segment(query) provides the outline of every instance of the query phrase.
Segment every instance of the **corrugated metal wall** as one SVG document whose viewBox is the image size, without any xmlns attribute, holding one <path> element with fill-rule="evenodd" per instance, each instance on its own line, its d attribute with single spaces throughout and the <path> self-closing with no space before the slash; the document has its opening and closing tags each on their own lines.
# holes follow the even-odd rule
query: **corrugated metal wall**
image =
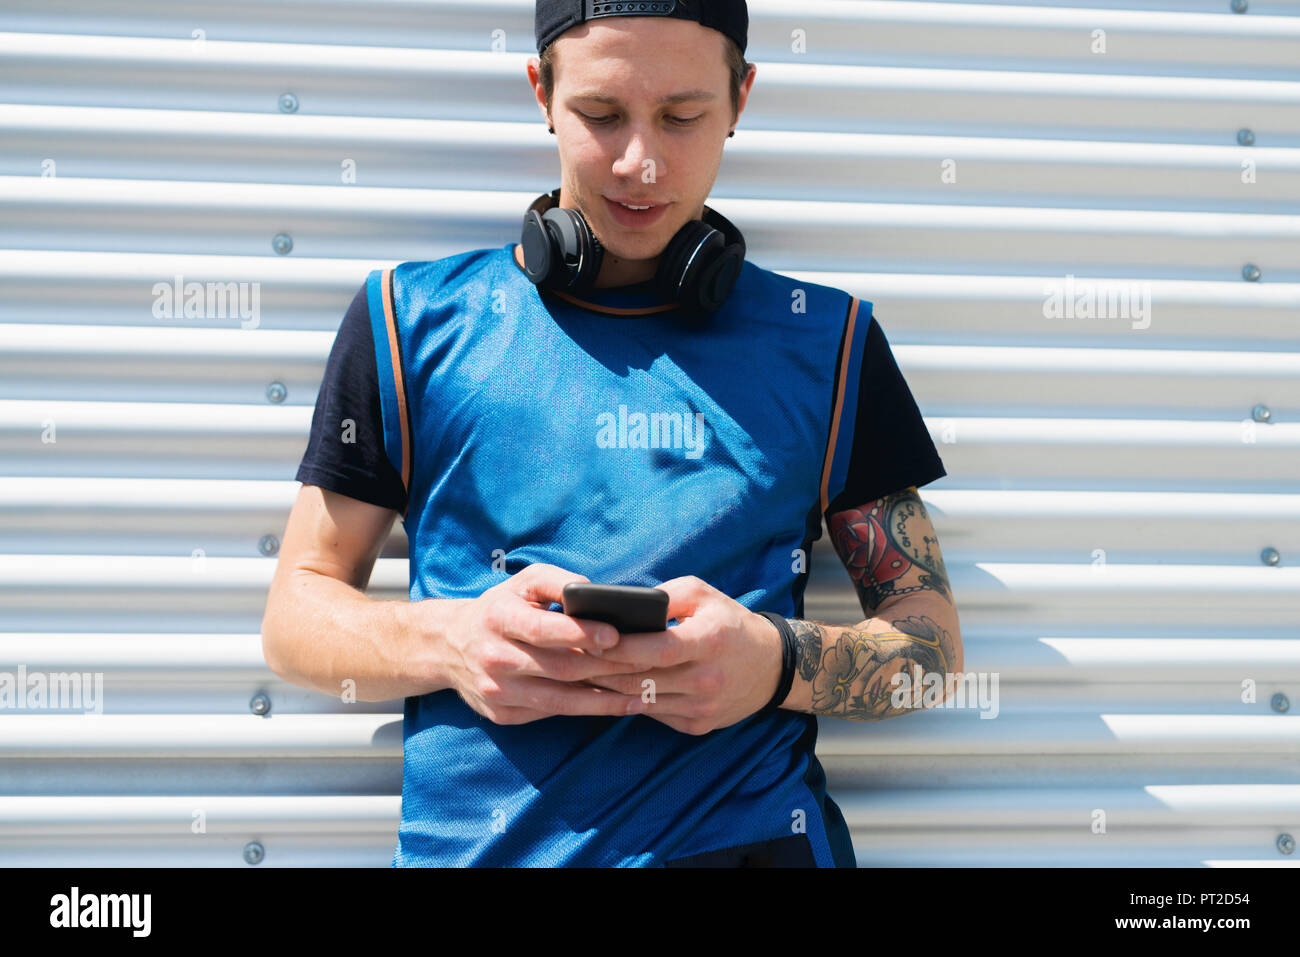
<svg viewBox="0 0 1300 957">
<path fill-rule="evenodd" d="M 872 300 L 951 474 L 922 491 L 938 529 L 961 612 L 968 670 L 999 675 L 999 717 L 943 708 L 871 725 L 823 719 L 820 751 L 864 865 L 1295 864 L 1283 834 L 1300 837 L 1300 723 L 1283 705 L 1300 697 L 1300 1 L 1213 0 L 1065 3 L 751 2 L 755 88 L 711 200 L 744 229 L 755 261 Z M 348 301 L 369 268 L 511 242 L 526 203 L 557 182 L 558 159 L 523 77 L 534 40 L 528 0 L 251 2 L 5 0 L 0 26 L 0 671 L 103 673 L 103 713 L 0 712 L 0 864 L 246 864 L 249 841 L 274 865 L 388 865 L 395 838 L 401 774 L 400 703 L 347 705 L 278 681 L 263 664 L 258 628 L 326 354 Z M 168 315 L 156 288 L 177 280 L 257 288 L 261 314 Z M 824 538 L 817 545 L 808 615 L 840 624 L 861 618 L 847 577 Z M 1100 283 L 1150 300 L 1145 317 L 1056 315 L 1045 305 L 1054 290 Z M 406 542 L 399 523 L 371 579 L 377 598 L 406 595 Z"/>
</svg>

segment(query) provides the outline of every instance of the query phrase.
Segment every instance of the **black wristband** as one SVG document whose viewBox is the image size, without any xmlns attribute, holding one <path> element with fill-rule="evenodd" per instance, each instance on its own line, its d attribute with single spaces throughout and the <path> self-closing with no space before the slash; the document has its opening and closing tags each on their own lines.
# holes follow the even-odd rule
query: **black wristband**
<svg viewBox="0 0 1300 957">
<path fill-rule="evenodd" d="M 797 645 L 794 631 L 788 620 L 782 616 L 773 612 L 758 612 L 776 626 L 781 636 L 783 647 L 782 670 L 779 682 L 773 697 L 764 708 L 757 712 L 755 716 L 765 716 L 778 710 L 791 691 L 796 669 Z"/>
</svg>

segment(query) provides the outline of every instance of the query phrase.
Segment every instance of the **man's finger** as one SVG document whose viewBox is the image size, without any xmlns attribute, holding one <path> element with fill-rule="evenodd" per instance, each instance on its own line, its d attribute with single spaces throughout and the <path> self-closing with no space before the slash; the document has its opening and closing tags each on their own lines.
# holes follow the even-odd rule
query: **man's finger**
<svg viewBox="0 0 1300 957">
<path fill-rule="evenodd" d="M 653 700 L 645 702 L 642 714 L 658 719 L 669 717 L 683 720 L 697 717 L 702 700 L 701 696 L 684 693 L 664 693 L 655 685 Z M 645 679 L 637 678 L 635 688 L 615 687 L 608 689 L 631 696 L 647 697 L 645 688 L 640 682 Z M 625 683 L 628 676 L 608 676 L 608 677 L 588 679 L 590 684 L 604 688 L 606 684 Z"/>
<path fill-rule="evenodd" d="M 646 707 L 639 695 L 626 695 L 598 687 L 554 681 L 546 678 L 523 678 L 520 682 L 523 690 L 517 704 L 556 715 L 584 715 L 621 716 L 638 713 Z"/>
<path fill-rule="evenodd" d="M 617 643 L 620 635 L 612 625 L 585 619 L 577 619 L 559 612 L 536 608 L 524 602 L 511 602 L 500 613 L 503 617 L 501 631 L 506 637 L 534 646 L 546 648 L 575 648 L 603 655 L 612 643 Z"/>
<path fill-rule="evenodd" d="M 698 690 L 690 685 L 695 667 L 694 663 L 689 662 L 675 667 L 643 670 L 627 673 L 617 673 L 597 676 L 584 680 L 626 694 L 641 693 L 645 690 L 645 681 L 649 680 L 654 682 L 653 687 L 656 694 L 698 694 Z"/>
<path fill-rule="evenodd" d="M 641 666 L 644 671 L 653 668 L 669 668 L 689 661 L 694 637 L 689 622 L 660 632 L 623 633 L 616 646 L 601 651 L 601 660 Z"/>
<path fill-rule="evenodd" d="M 682 621 L 694 614 L 699 606 L 710 596 L 711 590 L 702 580 L 695 576 L 681 576 L 655 586 L 669 595 L 669 601 L 666 613 L 667 618 Z"/>
<path fill-rule="evenodd" d="M 501 724 L 515 724 L 526 723 L 550 716 L 546 713 L 522 707 L 498 706 L 494 711 L 494 723 Z"/>
<path fill-rule="evenodd" d="M 589 579 L 584 576 L 548 563 L 533 563 L 507 580 L 509 590 L 518 595 L 526 601 L 546 606 L 553 602 L 561 602 L 563 586 L 572 583 L 588 583 Z"/>
<path fill-rule="evenodd" d="M 639 666 L 607 661 L 583 651 L 566 648 L 546 648 L 515 641 L 514 646 L 529 660 L 517 670 L 517 674 L 570 682 L 583 681 L 593 677 L 635 673 L 640 670 Z"/>
</svg>

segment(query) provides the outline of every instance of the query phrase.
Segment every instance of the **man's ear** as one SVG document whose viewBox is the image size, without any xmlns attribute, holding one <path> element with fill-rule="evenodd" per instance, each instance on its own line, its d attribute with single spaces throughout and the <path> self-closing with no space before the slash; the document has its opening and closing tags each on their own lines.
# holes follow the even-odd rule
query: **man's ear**
<svg viewBox="0 0 1300 957">
<path fill-rule="evenodd" d="M 738 93 L 737 116 L 737 121 L 747 105 L 748 97 L 752 89 L 753 84 L 756 78 L 756 64 L 751 62 L 749 71 L 745 79 L 740 86 Z"/>
<path fill-rule="evenodd" d="M 526 62 L 526 74 L 529 84 L 533 89 L 536 101 L 540 112 L 549 125 L 551 123 L 545 99 L 545 92 L 540 81 L 540 58 L 534 55 Z"/>
</svg>

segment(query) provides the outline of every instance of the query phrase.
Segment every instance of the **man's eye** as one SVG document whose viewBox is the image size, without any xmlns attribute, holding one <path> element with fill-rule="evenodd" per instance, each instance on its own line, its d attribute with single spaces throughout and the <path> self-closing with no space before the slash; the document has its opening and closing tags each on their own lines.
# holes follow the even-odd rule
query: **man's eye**
<svg viewBox="0 0 1300 957">
<path fill-rule="evenodd" d="M 579 116 L 588 122 L 594 125 L 604 125 L 612 121 L 614 117 L 609 115 L 598 117 L 593 117 L 579 111 L 577 111 Z M 699 120 L 701 116 L 689 117 L 668 116 L 668 120 L 680 125 L 689 125 Z"/>
</svg>

